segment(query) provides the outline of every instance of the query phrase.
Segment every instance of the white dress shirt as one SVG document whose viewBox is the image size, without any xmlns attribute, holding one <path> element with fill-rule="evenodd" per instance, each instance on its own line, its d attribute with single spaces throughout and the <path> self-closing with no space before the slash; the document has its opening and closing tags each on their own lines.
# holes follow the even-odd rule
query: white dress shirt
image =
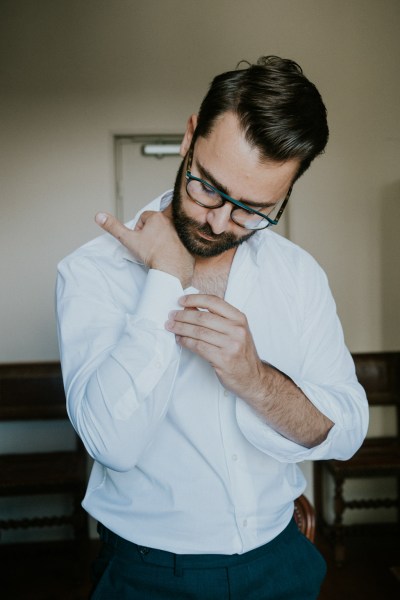
<svg viewBox="0 0 400 600">
<path fill-rule="evenodd" d="M 182 553 L 243 553 L 270 541 L 284 529 L 293 514 L 293 500 L 303 492 L 306 480 L 296 463 L 311 459 L 348 459 L 362 443 L 368 424 L 368 406 L 363 390 L 356 380 L 353 363 L 345 343 L 325 274 L 311 256 L 292 243 L 268 229 L 254 235 L 237 249 L 229 277 L 225 300 L 246 314 L 259 356 L 288 375 L 318 409 L 335 423 L 326 440 L 311 450 L 290 441 L 272 429 L 243 400 L 224 389 L 211 366 L 205 360 L 176 344 L 174 336 L 163 327 L 170 311 L 178 307 L 178 297 L 195 289 L 183 290 L 179 279 L 162 271 L 148 270 L 108 233 L 83 246 L 60 263 L 57 287 L 60 350 L 69 416 L 94 463 L 83 506 L 96 519 L 122 537 L 141 545 Z M 146 210 L 161 210 L 171 199 L 170 191 L 146 206 Z"/>
</svg>

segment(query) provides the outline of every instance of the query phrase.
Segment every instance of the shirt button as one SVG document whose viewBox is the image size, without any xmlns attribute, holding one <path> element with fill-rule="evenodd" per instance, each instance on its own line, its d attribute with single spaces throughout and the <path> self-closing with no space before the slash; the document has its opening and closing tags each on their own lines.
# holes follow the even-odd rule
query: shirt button
<svg viewBox="0 0 400 600">
<path fill-rule="evenodd" d="M 237 454 L 233 454 L 232 456 L 232 460 L 236 462 L 237 460 L 238 462 L 238 456 Z"/>
<path fill-rule="evenodd" d="M 155 364 L 155 368 L 157 369 L 161 369 L 161 365 L 162 366 L 160 361 L 157 361 Z"/>
<path fill-rule="evenodd" d="M 248 523 L 247 519 L 244 519 L 243 522 L 243 527 L 247 527 Z"/>
<path fill-rule="evenodd" d="M 225 389 L 223 393 L 226 398 L 229 394 L 228 390 Z"/>
</svg>

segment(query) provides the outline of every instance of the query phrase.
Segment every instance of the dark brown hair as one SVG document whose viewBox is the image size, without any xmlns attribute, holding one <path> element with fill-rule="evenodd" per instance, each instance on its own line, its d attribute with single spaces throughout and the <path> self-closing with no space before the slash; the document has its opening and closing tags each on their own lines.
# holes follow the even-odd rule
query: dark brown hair
<svg viewBox="0 0 400 600">
<path fill-rule="evenodd" d="M 329 136 L 325 106 L 317 89 L 305 76 L 300 66 L 292 60 L 280 58 L 276 56 L 266 56 L 259 59 L 256 64 L 247 64 L 247 68 L 241 69 L 239 64 L 236 70 L 223 73 L 215 77 L 200 107 L 195 137 L 201 136 L 207 137 L 211 131 L 216 120 L 225 112 L 232 111 L 237 115 L 249 144 L 257 148 L 263 157 L 277 161 L 297 159 L 301 162 L 297 178 L 307 169 L 314 158 L 324 150 Z"/>
</svg>

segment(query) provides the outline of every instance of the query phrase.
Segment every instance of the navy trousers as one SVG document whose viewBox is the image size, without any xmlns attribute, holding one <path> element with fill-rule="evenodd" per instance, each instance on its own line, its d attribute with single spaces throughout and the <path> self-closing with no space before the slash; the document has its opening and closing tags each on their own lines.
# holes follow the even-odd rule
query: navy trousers
<svg viewBox="0 0 400 600">
<path fill-rule="evenodd" d="M 136 545 L 123 539 L 99 524 L 99 531 L 103 544 L 100 554 L 93 565 L 93 576 L 94 588 L 90 600 L 278 600 L 314 600 L 318 598 L 320 587 L 326 572 L 325 561 L 315 547 L 299 530 L 293 518 L 286 529 L 270 543 L 241 555 L 180 555 Z"/>
</svg>

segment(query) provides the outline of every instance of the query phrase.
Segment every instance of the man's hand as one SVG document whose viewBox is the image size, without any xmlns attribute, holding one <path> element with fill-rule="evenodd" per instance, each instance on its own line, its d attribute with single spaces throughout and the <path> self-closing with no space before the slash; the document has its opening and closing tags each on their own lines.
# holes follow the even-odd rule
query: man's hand
<svg viewBox="0 0 400 600">
<path fill-rule="evenodd" d="M 179 278 L 184 289 L 190 285 L 193 277 L 194 259 L 181 242 L 170 218 L 165 212 L 146 211 L 141 214 L 134 230 L 129 229 L 113 216 L 105 213 L 98 213 L 95 220 L 102 228 L 121 242 L 134 256 L 148 267 L 166 272 Z"/>
<path fill-rule="evenodd" d="M 332 421 L 318 410 L 290 378 L 259 358 L 244 314 L 217 296 L 199 294 L 186 296 L 180 299 L 183 310 L 171 312 L 165 328 L 176 334 L 178 343 L 207 360 L 213 367 L 223 386 L 250 404 L 270 426 L 282 435 L 299 444 L 309 448 L 316 446 L 324 441 L 333 425 Z"/>
<path fill-rule="evenodd" d="M 180 301 L 184 308 L 180 311 L 174 311 L 170 313 L 166 328 L 177 336 L 177 340 L 180 344 L 208 361 L 214 369 L 223 386 L 242 398 L 254 397 L 262 392 L 263 365 L 257 354 L 253 339 L 249 329 L 245 315 L 222 299 L 216 296 L 199 294 L 184 296 Z"/>
</svg>

